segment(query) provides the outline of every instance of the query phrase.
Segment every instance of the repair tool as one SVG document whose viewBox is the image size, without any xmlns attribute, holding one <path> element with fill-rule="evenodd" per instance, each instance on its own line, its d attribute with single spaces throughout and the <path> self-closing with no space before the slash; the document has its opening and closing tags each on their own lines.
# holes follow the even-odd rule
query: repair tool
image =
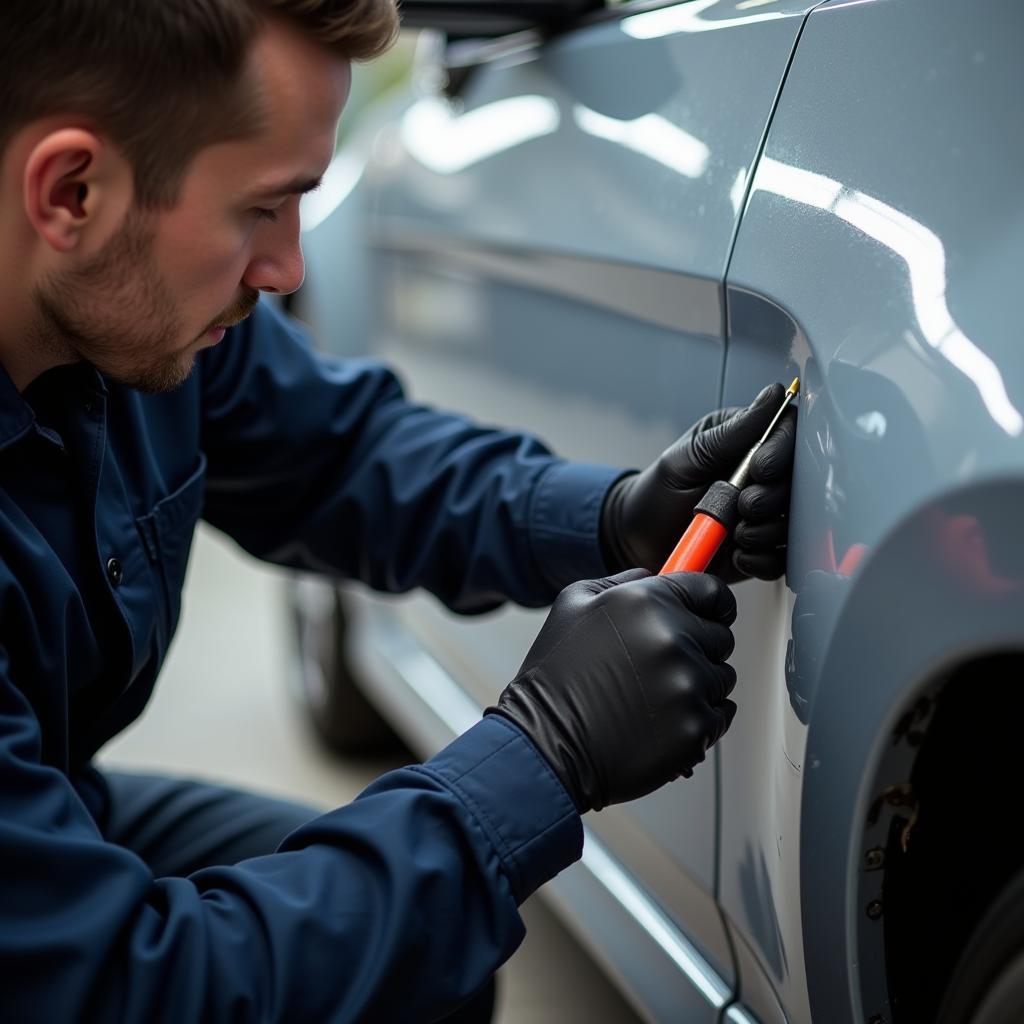
<svg viewBox="0 0 1024 1024">
<path fill-rule="evenodd" d="M 786 392 L 784 401 L 759 441 L 751 448 L 728 481 L 715 481 L 695 509 L 692 521 L 659 573 L 663 575 L 672 572 L 704 572 L 736 522 L 738 498 L 747 481 L 752 458 L 768 438 L 789 405 L 799 392 L 799 378 L 795 378 Z"/>
</svg>

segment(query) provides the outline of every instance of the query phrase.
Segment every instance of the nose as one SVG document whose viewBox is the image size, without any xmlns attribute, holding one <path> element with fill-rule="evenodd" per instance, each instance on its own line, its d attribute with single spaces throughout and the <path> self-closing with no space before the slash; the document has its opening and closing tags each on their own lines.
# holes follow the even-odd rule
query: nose
<svg viewBox="0 0 1024 1024">
<path fill-rule="evenodd" d="M 304 278 L 304 261 L 300 243 L 300 225 L 297 201 L 287 203 L 279 211 L 277 220 L 262 222 L 256 229 L 251 257 L 241 282 L 252 289 L 275 294 L 290 294 L 300 287 Z"/>
</svg>

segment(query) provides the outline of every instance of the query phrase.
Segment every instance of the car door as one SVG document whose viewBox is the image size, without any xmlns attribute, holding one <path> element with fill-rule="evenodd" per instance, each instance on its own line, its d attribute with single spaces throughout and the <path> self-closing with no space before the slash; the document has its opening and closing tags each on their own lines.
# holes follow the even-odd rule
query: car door
<svg viewBox="0 0 1024 1024">
<path fill-rule="evenodd" d="M 724 367 L 723 278 L 749 179 L 781 80 L 809 3 L 800 1 L 694 0 L 673 5 L 623 4 L 589 16 L 549 40 L 529 35 L 493 42 L 462 60 L 457 89 L 440 90 L 433 60 L 418 67 L 419 96 L 376 134 L 361 189 L 369 210 L 370 350 L 398 367 L 412 396 L 490 423 L 534 432 L 564 457 L 589 462 L 641 467 L 720 401 Z M 605 878 L 605 895 L 631 923 L 617 932 L 574 868 L 555 883 L 553 892 L 592 949 L 612 966 L 636 1000 L 658 1018 L 714 1022 L 737 990 L 736 967 L 716 903 L 717 762 L 713 756 L 694 778 L 629 805 L 590 816 L 583 870 Z M 414 597 L 385 605 L 389 626 L 377 633 L 380 649 L 421 651 L 473 710 L 489 705 L 512 676 L 543 620 L 543 613 L 509 609 L 471 620 L 448 614 L 428 597 Z M 750 584 L 755 602 L 775 604 L 778 591 Z"/>
</svg>

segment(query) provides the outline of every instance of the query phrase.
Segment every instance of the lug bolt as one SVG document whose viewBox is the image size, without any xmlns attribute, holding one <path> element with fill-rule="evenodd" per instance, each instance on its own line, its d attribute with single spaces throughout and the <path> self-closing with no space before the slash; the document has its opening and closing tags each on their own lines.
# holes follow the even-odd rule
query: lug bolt
<svg viewBox="0 0 1024 1024">
<path fill-rule="evenodd" d="M 871 920 L 875 921 L 881 918 L 883 913 L 883 903 L 879 900 L 875 900 L 868 904 L 866 911 L 867 915 Z"/>
<path fill-rule="evenodd" d="M 870 871 L 878 870 L 883 866 L 885 858 L 884 850 L 879 847 L 875 847 L 866 852 L 865 857 L 865 868 Z"/>
</svg>

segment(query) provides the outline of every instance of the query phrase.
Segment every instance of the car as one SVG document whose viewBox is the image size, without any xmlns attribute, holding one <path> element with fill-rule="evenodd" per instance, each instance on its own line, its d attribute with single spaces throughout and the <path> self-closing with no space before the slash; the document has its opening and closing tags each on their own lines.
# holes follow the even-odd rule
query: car
<svg viewBox="0 0 1024 1024">
<path fill-rule="evenodd" d="M 706 411 L 749 402 L 765 383 L 802 379 L 786 578 L 738 584 L 736 722 L 698 772 L 639 801 L 586 816 L 584 858 L 544 890 L 550 902 L 646 1018 L 695 1024 L 997 1024 L 1024 1019 L 1024 850 L 1018 825 L 1024 686 L 1024 347 L 1018 301 L 1024 257 L 1024 206 L 1021 201 L 1024 7 L 1006 0 L 967 5 L 949 0 L 702 0 L 605 4 L 583 0 L 404 2 L 405 20 L 423 31 L 408 89 L 368 110 L 303 213 L 309 276 L 293 307 L 331 352 L 387 359 L 417 399 L 536 434 L 566 458 L 642 467 Z M 428 596 L 383 597 L 349 585 L 301 582 L 294 608 L 313 715 L 341 748 L 385 724 L 424 757 L 471 725 L 515 672 L 544 615 L 512 607 L 471 619 L 450 614 Z"/>
</svg>

